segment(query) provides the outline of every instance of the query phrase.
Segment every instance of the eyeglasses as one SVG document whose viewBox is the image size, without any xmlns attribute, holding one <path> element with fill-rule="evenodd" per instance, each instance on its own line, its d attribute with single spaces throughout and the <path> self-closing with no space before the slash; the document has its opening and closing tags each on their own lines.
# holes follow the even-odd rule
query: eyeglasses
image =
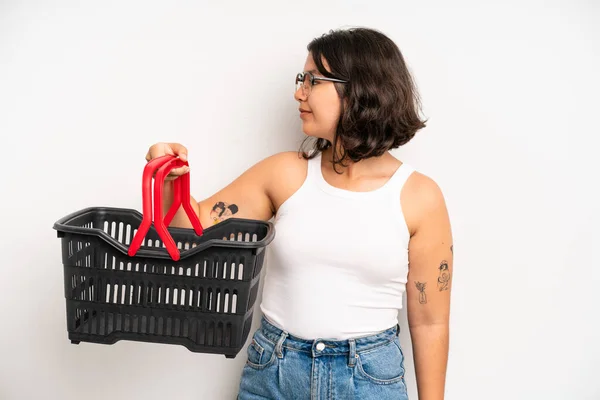
<svg viewBox="0 0 600 400">
<path fill-rule="evenodd" d="M 296 79 L 296 91 L 302 87 L 303 95 L 308 97 L 310 95 L 312 87 L 313 87 L 316 81 L 324 81 L 342 83 L 348 83 L 348 81 L 336 78 L 320 77 L 316 77 L 310 72 L 302 72 L 297 74 Z"/>
</svg>

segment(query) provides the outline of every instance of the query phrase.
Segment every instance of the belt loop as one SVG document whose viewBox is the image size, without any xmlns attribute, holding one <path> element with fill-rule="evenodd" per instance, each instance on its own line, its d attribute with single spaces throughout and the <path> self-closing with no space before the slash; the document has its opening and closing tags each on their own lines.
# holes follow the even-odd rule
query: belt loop
<svg viewBox="0 0 600 400">
<path fill-rule="evenodd" d="M 283 344 L 288 335 L 289 334 L 285 331 L 283 331 L 276 345 L 275 350 L 277 357 L 281 359 L 283 356 L 282 350 Z"/>
<path fill-rule="evenodd" d="M 356 351 L 356 347 L 355 340 L 353 339 L 349 339 L 348 344 L 349 342 L 349 353 L 348 366 L 350 367 L 354 367 L 356 363 L 356 357 L 357 359 Z"/>
</svg>

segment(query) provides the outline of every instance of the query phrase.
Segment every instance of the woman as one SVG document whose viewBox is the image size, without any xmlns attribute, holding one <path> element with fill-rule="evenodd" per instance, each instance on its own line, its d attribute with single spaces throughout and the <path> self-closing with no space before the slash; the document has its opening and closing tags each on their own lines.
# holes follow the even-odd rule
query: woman
<svg viewBox="0 0 600 400">
<path fill-rule="evenodd" d="M 425 124 L 418 116 L 418 95 L 400 51 L 390 39 L 378 31 L 363 28 L 333 31 L 309 43 L 304 71 L 297 76 L 295 98 L 298 102 L 304 134 L 315 140 L 311 153 L 282 152 L 260 161 L 215 195 L 198 203 L 199 220 L 206 226 L 233 217 L 267 220 L 275 216 L 276 237 L 270 246 L 271 256 L 264 280 L 261 327 L 253 335 L 240 383 L 239 399 L 331 399 L 406 399 L 405 370 L 397 317 L 405 290 L 407 295 L 407 310 L 420 400 L 441 400 L 444 394 L 449 332 L 448 325 L 453 254 L 451 229 L 443 195 L 434 181 L 392 156 L 388 151 L 408 142 Z M 187 149 L 181 145 L 160 143 L 149 148 L 147 160 L 170 153 L 187 160 Z M 171 226 L 190 227 L 185 213 L 180 210 Z M 235 209 L 236 213 L 221 213 L 215 218 L 215 205 Z M 171 188 L 167 182 L 165 209 L 169 209 Z M 172 172 L 173 177 L 189 171 L 184 168 Z"/>
</svg>

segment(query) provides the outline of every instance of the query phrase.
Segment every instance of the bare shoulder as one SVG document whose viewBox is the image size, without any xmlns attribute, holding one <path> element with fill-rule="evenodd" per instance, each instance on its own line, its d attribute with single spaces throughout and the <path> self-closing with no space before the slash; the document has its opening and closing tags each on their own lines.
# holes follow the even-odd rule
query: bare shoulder
<svg viewBox="0 0 600 400">
<path fill-rule="evenodd" d="M 293 193 L 295 185 L 301 186 L 303 170 L 302 165 L 307 163 L 296 152 L 284 152 L 267 157 L 257 162 L 221 190 L 209 197 L 198 202 L 200 220 L 204 227 L 212 225 L 233 217 L 262 220 L 269 220 L 277 210 L 282 201 Z"/>
<path fill-rule="evenodd" d="M 286 177 L 300 172 L 306 162 L 297 152 L 287 151 L 271 155 L 257 162 L 243 174 L 251 175 L 253 183 L 264 183 L 266 184 L 281 177 Z"/>
<path fill-rule="evenodd" d="M 443 218 L 447 214 L 445 200 L 443 193 L 440 187 L 434 179 L 415 170 L 411 175 L 406 182 L 402 190 L 401 197 L 401 206 L 411 235 L 415 233 L 419 227 L 428 217 L 439 218 Z"/>
<path fill-rule="evenodd" d="M 268 193 L 274 208 L 276 213 L 280 206 L 300 188 L 304 182 L 306 178 L 308 167 L 307 159 L 306 161 L 298 151 L 288 151 L 278 153 L 264 160 L 271 173 L 272 178 L 268 186 Z"/>
<path fill-rule="evenodd" d="M 304 160 L 300 153 L 295 151 L 283 151 L 285 152 L 280 152 L 265 158 L 262 162 L 269 164 L 269 166 L 273 167 L 277 166 L 283 168 L 297 168 L 301 166 L 307 162 Z"/>
</svg>

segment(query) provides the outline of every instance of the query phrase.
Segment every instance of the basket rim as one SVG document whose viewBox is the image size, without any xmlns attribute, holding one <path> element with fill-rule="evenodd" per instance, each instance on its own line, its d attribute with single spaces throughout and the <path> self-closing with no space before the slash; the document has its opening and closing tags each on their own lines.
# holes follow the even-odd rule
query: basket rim
<svg viewBox="0 0 600 400">
<path fill-rule="evenodd" d="M 102 212 L 114 212 L 124 214 L 131 214 L 139 219 L 141 224 L 144 215 L 136 209 L 124 208 L 97 206 L 99 207 L 87 207 L 71 213 L 61 218 L 54 223 L 53 228 L 57 231 L 59 235 L 67 233 L 94 236 L 99 237 L 116 249 L 131 258 L 151 258 L 172 259 L 165 248 L 155 249 L 139 249 L 135 256 L 129 256 L 128 253 L 129 246 L 121 243 L 99 228 L 90 228 L 68 225 L 72 220 L 87 214 Z M 241 218 L 230 218 L 218 224 L 203 229 L 205 233 L 210 231 L 224 229 L 229 225 L 236 223 L 262 225 L 267 228 L 267 233 L 264 238 L 259 241 L 254 242 L 232 241 L 217 239 L 212 239 L 203 241 L 202 236 L 198 237 L 200 242 L 194 247 L 186 250 L 180 248 L 180 260 L 190 257 L 202 251 L 211 247 L 219 247 L 253 249 L 263 248 L 272 242 L 275 236 L 275 231 L 274 224 L 270 221 L 266 221 Z M 172 232 L 188 233 L 192 232 L 195 236 L 195 231 L 191 228 L 169 227 L 167 229 Z M 155 226 L 153 221 L 151 226 Z"/>
</svg>

